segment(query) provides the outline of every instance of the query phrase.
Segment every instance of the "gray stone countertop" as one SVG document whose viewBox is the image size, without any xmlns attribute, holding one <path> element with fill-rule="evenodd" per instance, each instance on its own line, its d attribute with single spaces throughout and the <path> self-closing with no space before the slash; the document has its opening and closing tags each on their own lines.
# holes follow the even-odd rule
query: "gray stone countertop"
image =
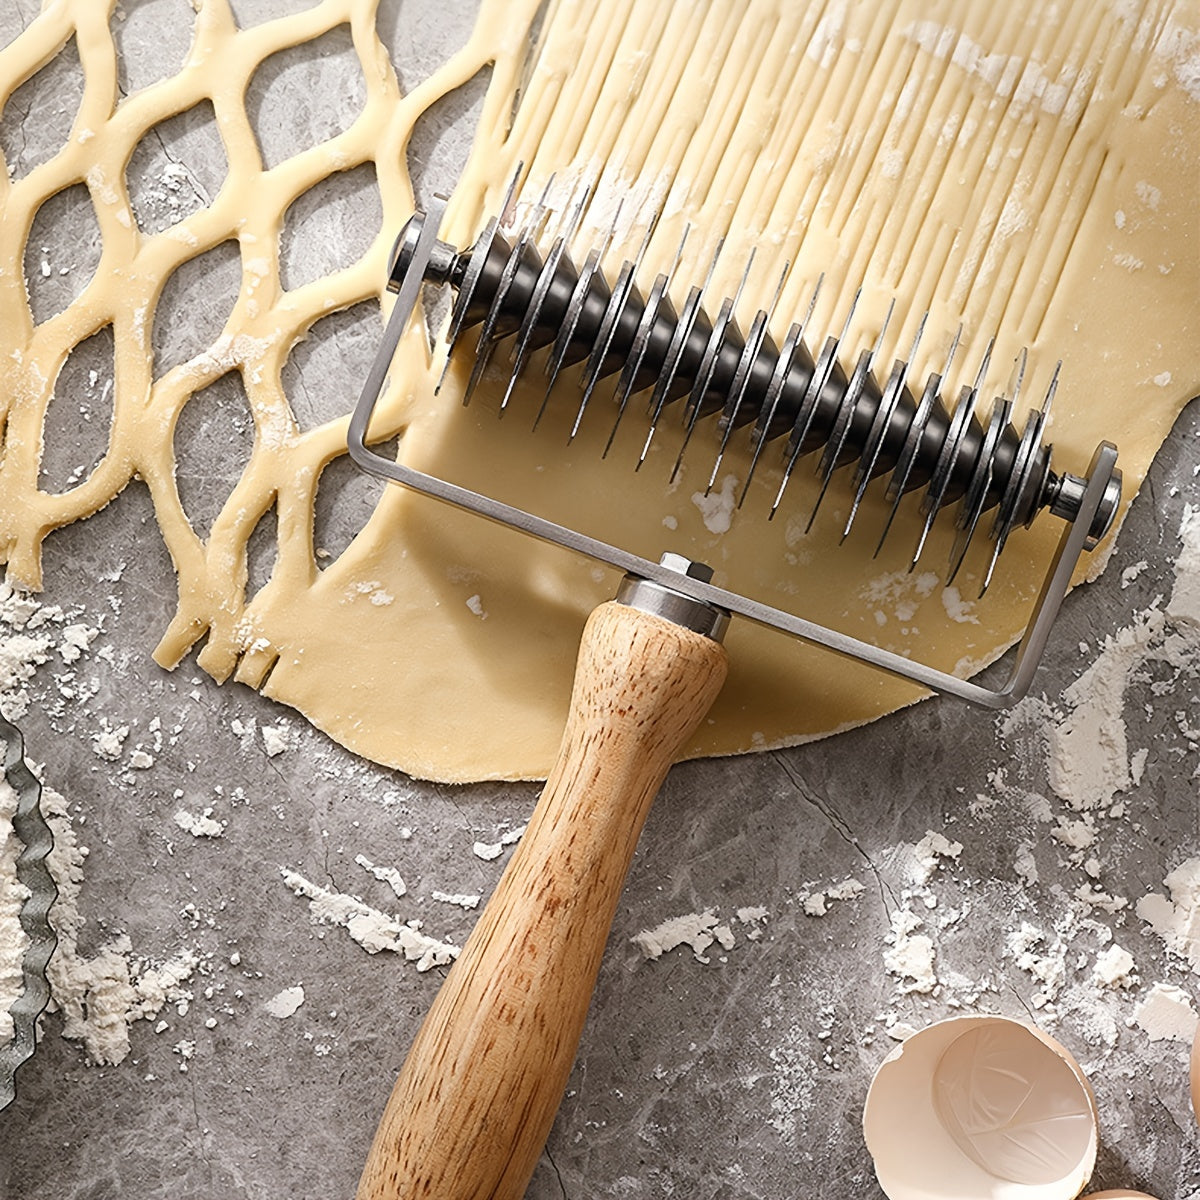
<svg viewBox="0 0 1200 1200">
<path fill-rule="evenodd" d="M 1035 953 L 1064 972 L 1051 1031 L 1080 1058 L 1098 1095 L 1102 1143 L 1096 1185 L 1139 1187 L 1164 1200 L 1200 1195 L 1200 1156 L 1179 1044 L 1150 1041 L 1130 1020 L 1154 981 L 1194 989 L 1195 980 L 1131 908 L 1199 847 L 1196 750 L 1176 714 L 1195 714 L 1196 670 L 1147 670 L 1130 682 L 1124 707 L 1132 751 L 1147 751 L 1123 819 L 1103 822 L 1092 851 L 1104 868 L 1097 882 L 1050 829 L 1072 815 L 1050 790 L 1040 733 L 948 700 L 932 700 L 862 729 L 795 750 L 678 765 L 653 810 L 621 903 L 570 1088 L 528 1195 L 533 1200 L 592 1197 L 868 1200 L 881 1196 L 859 1128 L 867 1083 L 894 1042 L 886 1024 L 921 1025 L 966 1010 L 1032 1016 L 1040 982 L 1010 945 L 1023 923 L 1040 934 Z M 103 627 L 80 669 L 91 695 L 70 702 L 52 665 L 34 675 L 22 728 L 48 783 L 66 796 L 77 837 L 87 846 L 78 952 L 84 959 L 117 942 L 136 974 L 189 948 L 199 959 L 178 1000 L 129 1027 L 130 1053 L 118 1066 L 94 1065 L 52 1012 L 36 1055 L 19 1074 L 17 1101 L 0 1116 L 0 1197 L 153 1200 L 311 1200 L 351 1196 L 384 1098 L 446 969 L 419 972 L 396 953 L 369 954 L 337 925 L 319 925 L 280 877 L 285 867 L 461 945 L 477 914 L 433 895 L 491 892 L 511 850 L 488 862 L 472 851 L 525 823 L 537 797 L 536 785 L 428 786 L 354 758 L 291 713 L 241 685 L 217 686 L 190 661 L 168 674 L 148 654 L 173 612 L 174 582 L 145 488 L 135 482 L 105 511 L 48 539 L 44 604 L 58 604 Z M 1184 507 L 1200 503 L 1194 469 L 1200 412 L 1187 410 L 1135 505 L 1107 574 L 1069 599 L 1037 689 L 1053 700 L 1094 661 L 1105 635 L 1128 626 L 1171 586 Z M 402 75 L 419 78 L 466 36 L 470 6 L 382 3 L 381 22 Z M 189 4 L 126 0 L 122 87 L 138 87 L 187 45 Z M 446 181 L 465 145 L 477 91 L 435 111 L 413 142 L 414 167 L 423 193 Z M 16 96 L 0 123 L 4 144 L 34 158 L 64 132 L 54 98 L 68 83 L 54 73 Z M 938 990 L 906 993 L 884 966 L 895 912 L 917 911 L 937 946 Z M 710 911 L 730 928 L 732 945 L 677 949 L 649 962 L 632 939 L 673 916 Z M 374 498 L 346 483 L 322 516 L 325 545 L 345 544 Z M 1135 958 L 1140 984 L 1107 991 L 1089 982 L 1106 931 Z M 286 142 L 268 94 L 293 72 L 336 72 L 347 48 L 334 40 L 322 64 L 292 61 L 264 84 L 260 121 Z M 58 471 L 93 452 L 75 412 L 56 404 Z M 911 845 L 938 831 L 964 848 L 914 885 Z M 200 126 L 173 145 L 199 195 L 212 168 Z M 1131 904 L 1080 920 L 1069 895 L 1089 881 Z M 0 7 L 0 45 L 35 18 L 32 0 Z M 226 822 L 222 837 L 191 836 L 175 822 L 180 808 Z M 104 725 L 133 731 L 115 762 L 94 752 Z M 168 734 L 147 770 L 131 765 L 132 748 L 153 743 L 152 716 Z M 814 903 L 812 896 L 851 877 L 866 885 L 858 898 Z M 403 899 L 355 860 L 398 868 L 408 885 Z M 290 5 L 237 0 L 239 18 L 254 22 Z M 283 1018 L 277 997 L 300 985 L 304 1003 Z M 262 728 L 278 728 L 287 748 L 270 756 Z M 47 262 L 69 261 L 73 248 L 55 241 Z M 363 358 L 349 327 L 343 361 Z M 765 919 L 740 921 L 737 910 L 761 906 Z"/>
</svg>

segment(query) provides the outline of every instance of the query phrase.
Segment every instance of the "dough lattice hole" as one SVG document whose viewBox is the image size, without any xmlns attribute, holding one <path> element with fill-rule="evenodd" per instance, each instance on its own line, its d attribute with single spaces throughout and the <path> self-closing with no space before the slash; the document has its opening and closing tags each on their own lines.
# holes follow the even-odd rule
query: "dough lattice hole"
<svg viewBox="0 0 1200 1200">
<path fill-rule="evenodd" d="M 36 213 L 25 250 L 24 263 L 31 310 L 35 322 L 40 324 L 62 312 L 83 292 L 94 275 L 101 256 L 102 240 L 90 194 L 85 184 L 76 184 L 50 197 Z"/>
<path fill-rule="evenodd" d="M 305 11 L 318 5 L 319 0 L 229 0 L 229 6 L 239 28 L 245 29 L 285 16 Z"/>
<path fill-rule="evenodd" d="M 184 62 L 190 46 L 195 12 L 188 0 L 123 0 L 111 23 L 112 36 L 117 50 L 118 88 L 123 95 L 142 89 L 176 74 Z"/>
<path fill-rule="evenodd" d="M 321 473 L 314 505 L 314 543 L 317 566 L 323 570 L 336 562 L 371 517 L 386 485 L 381 481 L 360 471 L 346 454 L 330 462 Z M 376 452 L 390 458 L 396 458 L 399 443 L 394 439 L 372 447 Z"/>
<path fill-rule="evenodd" d="M 248 601 L 268 584 L 277 559 L 278 523 L 276 510 L 273 504 L 262 516 L 251 533 L 247 543 L 247 573 L 246 597 Z"/>
<path fill-rule="evenodd" d="M 357 168 L 329 176 L 297 198 L 285 215 L 280 244 L 280 272 L 283 288 L 292 290 L 350 265 L 366 253 L 382 224 L 382 206 L 373 164 L 365 164 Z"/>
<path fill-rule="evenodd" d="M 127 169 L 130 200 L 140 228 L 148 235 L 159 233 L 209 205 L 220 190 L 227 173 L 227 161 L 211 101 L 204 100 L 193 107 L 162 122 L 148 130 L 134 150 Z"/>
<path fill-rule="evenodd" d="M 296 420 L 302 430 L 310 430 L 347 414 L 356 398 L 354 391 L 358 381 L 365 378 L 378 343 L 380 320 L 378 305 L 369 300 L 321 319 L 312 326 L 306 339 L 294 348 L 282 370 L 283 387 Z M 330 390 L 329 380 L 344 380 L 347 391 Z"/>
<path fill-rule="evenodd" d="M 330 140 L 351 127 L 366 102 L 366 90 L 360 63 L 347 26 L 339 26 L 313 40 L 279 51 L 265 59 L 254 75 L 247 90 L 246 112 L 258 141 L 265 169 L 273 168 L 305 146 Z"/>
<path fill-rule="evenodd" d="M 179 417 L 174 438 L 176 466 L 175 477 L 183 510 L 197 535 L 206 538 L 249 461 L 254 442 L 254 427 L 242 379 L 238 373 L 230 371 L 190 398 Z"/>
<path fill-rule="evenodd" d="M 155 309 L 152 342 L 156 376 L 160 377 L 176 366 L 189 360 L 213 343 L 224 327 L 238 293 L 241 279 L 241 265 L 238 244 L 234 241 L 226 241 L 181 265 L 167 280 Z"/>
<path fill-rule="evenodd" d="M 39 486 L 43 491 L 58 493 L 68 491 L 90 475 L 108 448 L 113 418 L 114 382 L 114 338 L 111 326 L 107 326 L 75 346 L 64 363 L 56 382 L 44 424 L 45 431 L 54 430 L 58 436 L 45 442 L 40 466 Z"/>
<path fill-rule="evenodd" d="M 55 156 L 66 143 L 78 112 L 84 89 L 84 77 L 75 39 L 71 39 L 57 55 L 13 92 L 0 115 L 0 142 L 11 176 L 17 180 Z"/>
<path fill-rule="evenodd" d="M 415 195 L 420 205 L 427 205 L 436 193 L 451 194 L 466 165 L 471 147 L 461 130 L 476 128 L 482 113 L 484 99 L 491 77 L 491 67 L 482 70 L 459 87 L 433 103 L 416 121 L 408 145 L 407 158 Z"/>
<path fill-rule="evenodd" d="M 444 63 L 465 44 L 470 32 L 470 22 L 447 20 L 445 0 L 380 0 L 376 21 L 377 32 L 395 69 L 403 92 L 408 93 L 424 82 Z"/>
</svg>

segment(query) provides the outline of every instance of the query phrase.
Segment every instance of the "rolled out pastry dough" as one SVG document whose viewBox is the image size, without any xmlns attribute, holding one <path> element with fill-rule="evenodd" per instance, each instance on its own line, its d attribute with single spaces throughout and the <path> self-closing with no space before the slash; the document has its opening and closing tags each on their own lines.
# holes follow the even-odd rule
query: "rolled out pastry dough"
<svg viewBox="0 0 1200 1200">
<path fill-rule="evenodd" d="M 881 337 L 881 370 L 907 351 L 922 313 L 930 314 L 912 369 L 917 380 L 939 367 L 960 324 L 963 338 L 944 396 L 954 398 L 996 335 L 986 399 L 1004 389 L 1021 346 L 1030 354 L 1016 425 L 1063 362 L 1050 432 L 1057 468 L 1082 472 L 1100 439 L 1117 442 L 1129 501 L 1181 407 L 1199 390 L 1200 15 L 1194 2 L 1018 4 L 900 0 L 871 5 L 755 0 L 728 3 L 558 0 L 530 36 L 538 4 L 485 1 L 471 42 L 428 82 L 403 97 L 375 36 L 372 0 L 343 0 L 242 33 L 221 1 L 200 5 L 194 49 L 183 72 L 116 105 L 102 71 L 112 48 L 104 5 L 58 0 L 0 59 L 2 99 L 75 31 L 88 82 L 74 137 L 55 159 L 1 188 L 0 337 L 8 436 L 0 476 L 0 545 L 17 577 L 37 586 L 41 538 L 110 501 L 135 472 L 147 481 L 179 575 L 180 607 L 155 656 L 174 666 L 207 631 L 201 666 L 263 688 L 355 751 L 420 776 L 453 781 L 542 776 L 558 744 L 582 620 L 617 584 L 607 569 L 393 488 L 348 550 L 321 571 L 312 553 L 312 505 L 321 470 L 344 450 L 344 420 L 300 433 L 279 380 L 288 353 L 320 317 L 381 292 L 388 245 L 413 205 L 402 150 L 417 115 L 488 62 L 495 66 L 472 157 L 441 234 L 465 247 L 499 206 L 518 161 L 526 164 L 516 212 L 527 219 L 543 193 L 552 210 L 547 239 L 588 188 L 576 259 L 611 228 L 610 279 L 659 214 L 638 279 L 669 268 L 688 227 L 673 294 L 703 281 L 722 237 L 709 295 L 735 295 L 742 327 L 779 292 L 771 327 L 778 343 L 823 278 L 809 345 L 839 330 L 860 285 L 843 361 Z M 778 518 L 765 518 L 779 475 L 775 452 L 740 511 L 732 509 L 749 457 L 740 441 L 705 497 L 716 437 L 711 420 L 697 429 L 677 481 L 667 483 L 680 442 L 677 417 L 665 423 L 642 470 L 633 471 L 648 426 L 636 398 L 607 458 L 612 383 L 594 397 L 575 442 L 566 439 L 578 402 L 577 373 L 561 380 L 537 433 L 528 432 L 541 398 L 539 357 L 501 422 L 496 415 L 507 363 L 503 350 L 469 408 L 460 405 L 470 354 L 455 354 L 441 394 L 432 394 L 444 351 L 414 325 L 398 353 L 377 435 L 399 434 L 402 459 L 651 557 L 670 549 L 709 561 L 729 587 L 961 674 L 990 662 L 1019 635 L 1060 527 L 1050 515 L 1012 538 L 988 597 L 975 601 L 984 554 L 974 550 L 953 591 L 941 585 L 953 532 L 948 512 L 916 572 L 906 572 L 919 521 L 910 497 L 877 559 L 871 557 L 886 512 L 876 484 L 846 546 L 837 545 L 851 492 L 836 479 L 810 531 L 805 530 L 816 491 L 804 462 Z M 731 679 L 690 752 L 700 756 L 786 745 L 870 720 L 918 697 L 915 687 L 738 621 L 730 631 Z M 351 130 L 264 173 L 244 112 L 245 85 L 265 55 L 348 20 L 367 78 L 367 106 Z M 211 97 L 231 168 L 210 207 L 152 238 L 132 226 L 121 172 L 131 147 L 158 119 Z M 110 452 L 83 484 L 53 497 L 36 488 L 43 415 L 66 352 L 106 322 L 116 330 L 118 401 Z M 286 293 L 279 285 L 278 237 L 284 211 L 319 178 L 370 160 L 377 164 L 385 226 L 362 261 L 336 276 Z M 190 396 L 231 369 L 240 373 L 257 430 L 254 456 L 205 541 L 190 528 L 174 483 L 173 425 Z M 106 267 L 61 317 L 34 327 L 20 280 L 24 236 L 41 200 L 77 179 L 87 180 L 105 241 Z M 221 341 L 191 362 L 154 379 L 145 329 L 166 277 L 183 261 L 232 236 L 241 246 L 244 285 Z M 272 504 L 278 519 L 278 558 L 269 584 L 246 601 L 246 540 Z M 345 381 L 348 411 L 359 381 Z"/>
</svg>

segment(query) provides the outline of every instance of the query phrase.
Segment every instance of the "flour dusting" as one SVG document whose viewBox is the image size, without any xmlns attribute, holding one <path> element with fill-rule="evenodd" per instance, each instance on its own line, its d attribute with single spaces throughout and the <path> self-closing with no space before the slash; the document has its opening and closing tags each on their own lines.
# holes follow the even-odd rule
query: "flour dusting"
<svg viewBox="0 0 1200 1200">
<path fill-rule="evenodd" d="M 302 985 L 296 985 L 282 990 L 264 1003 L 264 1007 L 271 1016 L 281 1020 L 290 1018 L 297 1012 L 305 1000 L 305 993 Z"/>
<path fill-rule="evenodd" d="M 22 963 L 29 941 L 20 924 L 20 911 L 30 892 L 16 877 L 16 861 L 23 848 L 12 827 L 12 820 L 17 808 L 18 795 L 0 773 L 0 1048 L 10 1042 L 15 1030 L 10 1008 L 24 992 Z M 0 756 L 6 746 L 0 740 Z"/>
<path fill-rule="evenodd" d="M 420 932 L 420 920 L 411 920 L 406 923 L 373 908 L 355 897 L 317 885 L 295 871 L 284 868 L 280 871 L 285 883 L 297 896 L 308 899 L 311 919 L 317 924 L 332 924 L 346 929 L 352 939 L 373 955 L 385 950 L 399 953 L 407 961 L 415 963 L 417 971 L 424 972 L 436 966 L 447 965 L 458 957 L 460 947 L 438 940 Z"/>
</svg>

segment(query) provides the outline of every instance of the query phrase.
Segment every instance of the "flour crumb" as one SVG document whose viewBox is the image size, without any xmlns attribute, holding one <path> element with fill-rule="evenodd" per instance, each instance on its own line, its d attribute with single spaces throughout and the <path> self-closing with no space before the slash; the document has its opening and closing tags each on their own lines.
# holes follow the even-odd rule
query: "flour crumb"
<svg viewBox="0 0 1200 1200">
<path fill-rule="evenodd" d="M 291 732 L 289 724 L 285 719 L 274 724 L 261 726 L 260 732 L 265 752 L 268 757 L 275 757 L 285 752 L 291 744 Z"/>
<path fill-rule="evenodd" d="M 892 943 L 891 948 L 883 954 L 885 969 L 900 980 L 898 991 L 903 995 L 915 993 L 932 994 L 939 984 L 935 970 L 935 950 L 931 937 L 914 932 L 922 926 L 922 921 L 910 911 L 900 910 L 893 914 L 891 924 L 892 932 L 884 939 Z"/>
<path fill-rule="evenodd" d="M 403 923 L 353 897 L 315 884 L 297 872 L 282 867 L 281 874 L 285 883 L 296 895 L 308 899 L 311 920 L 318 924 L 331 924 L 345 928 L 351 937 L 370 954 L 388 951 L 400 953 L 406 961 L 415 962 L 417 972 L 423 973 L 436 966 L 445 965 L 457 958 L 460 948 L 450 943 L 437 940 L 421 932 L 419 921 Z"/>
<path fill-rule="evenodd" d="M 130 732 L 130 726 L 124 725 L 115 727 L 111 726 L 106 718 L 100 717 L 101 731 L 93 735 L 92 741 L 94 753 L 103 759 L 110 761 L 115 761 L 120 758 L 124 743 Z"/>
<path fill-rule="evenodd" d="M 69 665 L 77 662 L 99 634 L 99 629 L 83 624 L 71 624 L 62 629 L 62 638 L 59 648 L 59 653 L 64 662 Z"/>
<path fill-rule="evenodd" d="M 174 818 L 175 823 L 179 828 L 197 838 L 203 837 L 212 838 L 221 837 L 225 830 L 222 823 L 213 818 L 211 808 L 206 808 L 201 814 L 197 815 L 182 809 L 176 812 Z"/>
<path fill-rule="evenodd" d="M 1039 872 L 1031 843 L 1026 842 L 1019 846 L 1014 857 L 1014 870 L 1017 876 L 1026 886 L 1031 887 L 1039 882 Z"/>
<path fill-rule="evenodd" d="M 477 894 L 454 894 L 433 890 L 430 896 L 436 901 L 457 906 L 467 910 L 475 910 L 481 902 L 481 896 Z"/>
<path fill-rule="evenodd" d="M 717 940 L 717 930 L 720 923 L 714 910 L 710 909 L 700 913 L 695 912 L 670 918 L 652 929 L 642 931 L 629 939 L 640 949 L 647 960 L 655 960 L 684 944 L 690 947 L 697 961 L 707 964 L 712 960 L 703 953 Z M 727 926 L 722 926 L 721 930 L 729 944 L 721 943 L 727 949 L 732 948 L 733 938 Z"/>
<path fill-rule="evenodd" d="M 376 865 L 364 855 L 360 854 L 355 857 L 354 862 L 381 882 L 387 883 L 398 899 L 404 897 L 407 893 L 407 885 L 397 869 L 392 867 L 385 867 Z"/>
<path fill-rule="evenodd" d="M 851 877 L 840 883 L 818 891 L 803 894 L 800 898 L 803 909 L 807 916 L 818 917 L 824 916 L 829 910 L 829 902 L 839 902 L 857 899 L 865 890 L 863 883 L 858 879 Z"/>
<path fill-rule="evenodd" d="M 1147 997 L 1134 1013 L 1131 1022 L 1143 1030 L 1151 1041 L 1167 1040 L 1190 1045 L 1196 1035 L 1198 1019 L 1190 998 L 1182 989 L 1170 984 L 1155 983 Z"/>
<path fill-rule="evenodd" d="M 949 618 L 958 623 L 964 623 L 979 624 L 979 618 L 975 613 L 975 602 L 964 600 L 958 588 L 951 586 L 943 589 L 941 595 L 943 605 Z"/>
<path fill-rule="evenodd" d="M 911 848 L 913 864 L 910 876 L 911 882 L 918 884 L 928 884 L 944 859 L 958 860 L 963 848 L 961 843 L 951 841 L 942 834 L 932 831 L 927 831 L 926 835 Z"/>
<path fill-rule="evenodd" d="M 1121 911 L 1128 906 L 1128 899 L 1124 897 L 1111 895 L 1087 883 L 1080 885 L 1072 895 L 1088 908 L 1100 909 L 1112 915 Z"/>
<path fill-rule="evenodd" d="M 731 527 L 736 501 L 737 478 L 727 475 L 722 483 L 720 491 L 707 494 L 697 491 L 690 498 L 700 512 L 702 519 L 709 532 L 718 535 L 726 533 Z"/>
<path fill-rule="evenodd" d="M 1136 915 L 1160 936 L 1169 950 L 1187 962 L 1194 973 L 1200 974 L 1200 857 L 1187 860 L 1167 875 L 1164 881 L 1170 897 L 1160 894 L 1144 895 L 1136 905 Z"/>
<path fill-rule="evenodd" d="M 22 962 L 30 941 L 20 922 L 21 911 L 31 892 L 17 877 L 17 860 L 24 848 L 14 831 L 12 821 L 18 807 L 18 796 L 0 770 L 0 1049 L 12 1040 L 16 1027 L 10 1010 L 24 992 Z M 0 753 L 6 749 L 6 744 L 0 741 Z"/>
<path fill-rule="evenodd" d="M 1134 973 L 1135 964 L 1132 955 L 1113 942 L 1097 958 L 1093 971 L 1093 980 L 1104 987 L 1126 989 L 1136 985 L 1138 976 Z"/>
<path fill-rule="evenodd" d="M 518 842 L 527 828 L 526 824 L 505 833 L 498 841 L 490 843 L 476 841 L 473 845 L 473 853 L 479 858 L 485 861 L 492 861 L 499 858 L 505 848 Z"/>
<path fill-rule="evenodd" d="M 1124 569 L 1121 575 L 1121 585 L 1122 589 L 1127 588 L 1134 582 L 1148 569 L 1148 563 L 1145 559 Z"/>
<path fill-rule="evenodd" d="M 763 922 L 770 916 L 767 908 L 762 906 L 748 906 L 737 909 L 736 914 L 737 919 L 744 924 L 755 924 Z"/>
<path fill-rule="evenodd" d="M 1157 210 L 1161 201 L 1162 193 L 1160 189 L 1143 180 L 1136 182 L 1134 186 L 1136 195 L 1141 202 L 1152 210 Z"/>
<path fill-rule="evenodd" d="M 305 993 L 302 985 L 296 985 L 282 990 L 264 1003 L 264 1007 L 269 1014 L 278 1019 L 287 1019 L 293 1016 L 305 1001 Z"/>
<path fill-rule="evenodd" d="M 1061 936 L 1050 942 L 1045 932 L 1026 921 L 1022 921 L 1021 926 L 1007 936 L 1007 950 L 1019 969 L 1029 974 L 1040 986 L 1030 997 L 1031 1006 L 1038 1009 L 1046 1008 L 1058 997 L 1066 978 L 1066 944 Z"/>
<path fill-rule="evenodd" d="M 1096 829 L 1090 820 L 1084 819 L 1069 821 L 1060 818 L 1059 824 L 1051 832 L 1051 836 L 1064 845 L 1077 850 L 1083 850 L 1093 845 L 1097 837 Z"/>
</svg>

